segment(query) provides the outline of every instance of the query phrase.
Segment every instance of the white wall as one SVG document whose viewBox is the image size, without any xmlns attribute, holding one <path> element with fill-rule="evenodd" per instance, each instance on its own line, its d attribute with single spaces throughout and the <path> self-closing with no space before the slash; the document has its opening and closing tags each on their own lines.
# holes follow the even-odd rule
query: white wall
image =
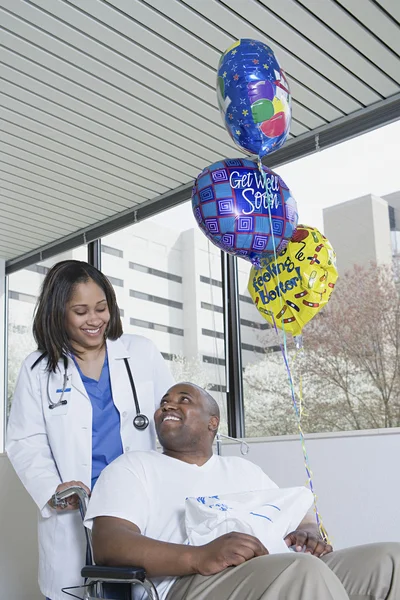
<svg viewBox="0 0 400 600">
<path fill-rule="evenodd" d="M 400 482 L 397 459 L 400 455 L 400 429 L 365 432 L 352 432 L 336 434 L 313 434 L 307 438 L 307 446 L 321 515 L 336 548 L 381 541 L 400 541 L 400 520 L 398 510 L 398 499 L 400 495 Z M 0 569 L 1 597 L 10 600 L 41 600 L 36 581 L 37 561 L 36 532 L 36 509 L 14 473 L 8 459 L 0 454 Z M 306 480 L 301 445 L 297 438 L 291 436 L 265 440 L 249 440 L 250 451 L 246 458 L 258 464 L 282 487 L 304 484 Z M 240 455 L 239 445 L 223 442 L 222 454 Z"/>
<path fill-rule="evenodd" d="M 306 446 L 313 475 L 314 486 L 318 497 L 319 511 L 334 545 L 337 549 L 354 545 L 383 541 L 400 541 L 400 520 L 398 502 L 400 495 L 400 481 L 398 463 L 400 455 L 400 428 L 389 430 L 378 430 L 367 432 L 350 432 L 330 434 L 314 434 L 307 436 Z M 306 484 L 306 477 L 300 440 L 293 436 L 282 437 L 251 442 L 250 452 L 246 457 L 256 463 L 281 487 L 288 487 Z M 240 455 L 239 445 L 223 444 L 222 454 Z"/>
<path fill-rule="evenodd" d="M 36 521 L 36 507 L 17 477 L 8 459 L 4 454 L 0 454 L 0 596 L 5 600 L 43 600 L 37 582 L 37 569 L 38 561 Z"/>
</svg>

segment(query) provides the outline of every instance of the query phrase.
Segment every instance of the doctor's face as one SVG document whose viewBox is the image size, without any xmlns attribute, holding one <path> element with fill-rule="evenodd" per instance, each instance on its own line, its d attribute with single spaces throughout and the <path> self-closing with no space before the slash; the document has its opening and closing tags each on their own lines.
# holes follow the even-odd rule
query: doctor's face
<svg viewBox="0 0 400 600">
<path fill-rule="evenodd" d="M 66 330 L 73 347 L 79 351 L 103 345 L 106 328 L 110 319 L 110 315 L 104 291 L 90 278 L 87 282 L 76 284 L 71 297 L 66 307 Z"/>
</svg>

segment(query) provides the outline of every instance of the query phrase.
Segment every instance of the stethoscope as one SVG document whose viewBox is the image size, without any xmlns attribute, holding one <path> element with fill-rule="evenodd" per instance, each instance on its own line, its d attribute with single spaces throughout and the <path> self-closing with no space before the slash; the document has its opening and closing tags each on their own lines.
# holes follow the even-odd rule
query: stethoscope
<svg viewBox="0 0 400 600">
<path fill-rule="evenodd" d="M 129 363 L 128 358 L 123 358 L 129 379 L 136 410 L 136 415 L 133 420 L 134 427 L 138 430 L 145 430 L 149 424 L 149 418 L 140 412 L 140 407 L 135 385 Z M 52 410 L 58 407 L 67 405 L 68 401 L 65 397 L 66 393 L 71 391 L 71 389 L 68 385 L 69 378 L 68 371 L 68 358 L 63 354 L 63 364 L 64 368 L 63 381 L 61 390 L 56 391 L 61 393 L 59 400 L 55 402 L 52 401 L 49 388 L 50 386 L 50 374 L 49 372 L 47 383 L 47 392 L 49 409 Z M 34 363 L 31 368 L 31 370 L 48 354 L 44 352 Z"/>
</svg>

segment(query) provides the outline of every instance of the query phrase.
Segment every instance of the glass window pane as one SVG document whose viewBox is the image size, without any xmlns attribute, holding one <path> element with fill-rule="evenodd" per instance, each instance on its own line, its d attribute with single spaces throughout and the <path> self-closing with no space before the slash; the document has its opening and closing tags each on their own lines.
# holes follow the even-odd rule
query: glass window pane
<svg viewBox="0 0 400 600">
<path fill-rule="evenodd" d="M 302 426 L 304 432 L 317 432 L 400 427 L 399 395 L 400 381 L 398 368 L 400 300 L 399 296 L 400 198 L 398 171 L 395 158 L 400 154 L 399 123 L 395 123 L 277 169 L 297 200 L 301 223 L 317 228 L 328 237 L 336 253 L 339 278 L 329 303 L 303 329 L 303 351 L 296 354 L 291 333 L 287 334 L 289 359 L 297 396 L 302 392 L 303 401 Z M 279 345 L 282 335 L 278 335 L 259 314 L 246 291 L 250 267 L 244 260 L 239 260 L 241 325 L 245 400 L 246 436 L 262 436 L 298 433 L 288 374 Z"/>
<path fill-rule="evenodd" d="M 122 321 L 125 332 L 146 336 L 152 340 L 169 364 L 176 381 L 190 381 L 208 389 L 220 405 L 222 416 L 222 432 L 226 431 L 226 390 L 224 364 L 224 335 L 222 311 L 221 266 L 220 253 L 198 229 L 191 212 L 190 204 L 186 204 L 105 237 L 101 240 L 106 247 L 117 248 L 121 252 L 102 252 L 102 271 L 114 282 L 112 278 L 124 281 L 124 286 L 114 285 L 118 303 L 123 312 Z"/>
<path fill-rule="evenodd" d="M 36 348 L 32 333 L 33 316 L 36 303 L 43 280 L 50 267 L 62 260 L 73 259 L 87 261 L 87 251 L 86 246 L 82 246 L 72 251 L 58 255 L 48 260 L 29 266 L 8 276 L 8 359 L 7 366 L 8 372 L 7 395 L 9 408 L 14 391 L 16 380 L 23 360 Z"/>
<path fill-rule="evenodd" d="M 271 407 L 271 402 L 274 403 L 274 390 L 270 389 L 271 384 L 276 376 L 276 369 L 284 365 L 279 344 L 279 339 L 275 331 L 257 310 L 247 290 L 251 264 L 244 260 L 238 260 L 239 301 L 241 332 L 241 339 L 245 420 L 245 437 L 260 437 L 274 435 L 280 435 L 296 432 L 287 426 L 286 421 L 292 426 L 290 396 L 285 399 L 289 419 L 286 419 L 284 426 Z"/>
</svg>

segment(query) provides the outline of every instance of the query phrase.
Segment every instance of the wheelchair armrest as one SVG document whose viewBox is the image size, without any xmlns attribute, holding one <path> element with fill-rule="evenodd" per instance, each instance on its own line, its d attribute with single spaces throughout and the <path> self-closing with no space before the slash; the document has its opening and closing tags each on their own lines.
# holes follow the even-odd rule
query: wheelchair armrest
<svg viewBox="0 0 400 600">
<path fill-rule="evenodd" d="M 127 567 L 114 567 L 106 566 L 88 565 L 82 568 L 81 572 L 82 578 L 96 579 L 105 581 L 109 580 L 119 580 L 121 581 L 135 579 L 142 581 L 144 581 L 146 577 L 146 573 L 143 568 Z"/>
</svg>

